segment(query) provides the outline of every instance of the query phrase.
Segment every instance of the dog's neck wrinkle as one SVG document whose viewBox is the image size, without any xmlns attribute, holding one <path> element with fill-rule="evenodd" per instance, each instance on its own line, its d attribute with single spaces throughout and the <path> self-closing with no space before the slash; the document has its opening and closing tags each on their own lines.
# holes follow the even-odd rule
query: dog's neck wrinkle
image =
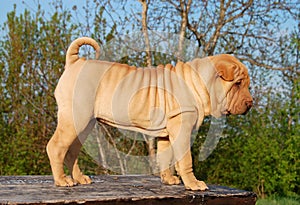
<svg viewBox="0 0 300 205">
<path fill-rule="evenodd" d="M 192 61 L 187 63 L 188 64 L 189 64 L 191 68 L 197 75 L 197 76 L 203 84 L 202 86 L 205 91 L 207 94 L 208 99 L 205 100 L 206 104 L 206 108 L 207 106 L 209 108 L 209 112 L 205 112 L 207 116 L 208 115 L 212 115 L 213 109 L 216 109 L 213 104 L 214 101 L 216 96 L 214 96 L 215 91 L 213 86 L 216 82 L 216 71 L 213 63 L 210 58 L 211 57 L 207 57 L 205 58 L 197 58 Z M 197 80 L 196 83 L 198 82 Z"/>
<path fill-rule="evenodd" d="M 203 80 L 199 75 L 198 73 L 195 73 L 195 76 L 191 79 L 193 79 L 192 83 L 195 91 L 196 92 L 196 96 L 200 99 L 201 99 L 203 108 L 202 108 L 204 111 L 204 115 L 207 116 L 211 114 L 211 103 L 209 91 L 207 87 L 205 82 Z M 199 84 L 200 81 L 200 86 Z"/>
<path fill-rule="evenodd" d="M 207 57 L 208 58 L 199 59 L 199 58 L 194 60 L 189 63 L 191 66 L 203 81 L 207 89 L 212 86 L 210 86 L 213 82 L 216 76 L 216 72 L 215 68 L 209 58 Z"/>
<path fill-rule="evenodd" d="M 209 92 L 204 81 L 203 80 L 199 75 L 198 71 L 194 69 L 193 68 L 190 64 L 191 63 L 183 63 L 181 64 L 177 64 L 176 67 L 176 71 L 178 74 L 179 70 L 181 70 L 179 75 L 183 78 L 193 94 L 199 106 L 201 106 L 202 107 L 197 110 L 204 110 L 204 113 L 198 113 L 206 116 L 210 115 L 211 109 L 210 105 L 211 105 L 209 96 Z"/>
<path fill-rule="evenodd" d="M 226 98 L 226 94 L 227 94 L 229 90 L 223 88 L 222 92 L 215 90 L 217 86 L 216 85 L 216 84 L 220 84 L 220 79 L 217 74 L 216 69 L 212 60 L 212 57 L 208 57 L 200 59 L 196 59 L 191 62 L 191 66 L 195 69 L 197 70 L 197 72 L 203 81 L 205 85 L 205 86 L 209 92 L 210 100 L 210 109 L 211 107 L 210 114 L 213 116 L 217 118 L 221 116 L 222 107 L 221 106 Z M 218 95 L 216 94 L 219 93 Z"/>
</svg>

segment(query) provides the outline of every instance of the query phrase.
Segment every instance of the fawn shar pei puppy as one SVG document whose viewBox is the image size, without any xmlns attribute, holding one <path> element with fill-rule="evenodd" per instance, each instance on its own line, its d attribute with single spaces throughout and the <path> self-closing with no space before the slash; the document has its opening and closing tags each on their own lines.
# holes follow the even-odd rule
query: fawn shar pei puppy
<svg viewBox="0 0 300 205">
<path fill-rule="evenodd" d="M 58 123 L 56 131 L 47 146 L 47 152 L 49 157 L 55 183 L 58 186 L 73 186 L 77 184 L 91 184 L 91 179 L 80 171 L 77 161 L 77 157 L 83 141 L 97 121 L 116 127 L 141 132 L 158 138 L 157 153 L 160 169 L 161 181 L 166 184 L 176 184 L 180 182 L 178 177 L 173 175 L 169 168 L 172 158 L 176 160 L 176 170 L 187 189 L 196 190 L 204 190 L 208 188 L 204 182 L 197 180 L 193 173 L 190 146 L 190 138 L 192 130 L 200 126 L 205 116 L 210 115 L 216 117 L 232 114 L 245 114 L 252 105 L 252 98 L 249 92 L 250 81 L 246 67 L 233 56 L 224 54 L 201 59 L 197 58 L 188 63 L 178 62 L 175 67 L 170 64 L 157 66 L 156 68 L 140 68 L 118 63 L 95 60 L 86 60 L 78 56 L 80 45 L 92 45 L 99 55 L 100 48 L 96 41 L 86 36 L 73 41 L 67 52 L 65 70 L 58 83 L 55 93 L 58 106 Z M 63 169 L 64 163 L 70 171 L 71 177 L 66 176 Z"/>
</svg>

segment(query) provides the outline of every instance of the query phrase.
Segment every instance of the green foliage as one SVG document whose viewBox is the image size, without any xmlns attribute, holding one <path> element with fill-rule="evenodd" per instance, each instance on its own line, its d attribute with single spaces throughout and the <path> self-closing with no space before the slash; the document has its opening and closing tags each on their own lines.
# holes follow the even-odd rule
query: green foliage
<svg viewBox="0 0 300 205">
<path fill-rule="evenodd" d="M 299 205 L 300 203 L 300 198 L 298 197 L 283 197 L 271 196 L 270 198 L 266 199 L 259 199 L 256 204 L 257 205 Z"/>
<path fill-rule="evenodd" d="M 66 21 L 70 21 L 70 15 L 68 12 L 54 13 L 49 21 L 44 20 L 40 9 L 33 15 L 27 10 L 19 16 L 16 15 L 16 7 L 15 10 L 7 14 L 8 19 L 5 25 L 7 33 L 1 42 L 0 55 L 1 60 L 0 64 L 1 72 L 1 95 L 5 100 L 1 101 L 0 108 L 2 115 L 0 137 L 1 143 L 0 156 L 2 162 L 0 167 L 0 174 L 49 174 L 50 172 L 45 148 L 47 141 L 53 132 L 55 125 L 56 112 L 55 101 L 53 94 L 55 86 L 64 67 L 64 54 L 70 41 L 71 34 L 75 26 L 67 26 Z"/>
</svg>

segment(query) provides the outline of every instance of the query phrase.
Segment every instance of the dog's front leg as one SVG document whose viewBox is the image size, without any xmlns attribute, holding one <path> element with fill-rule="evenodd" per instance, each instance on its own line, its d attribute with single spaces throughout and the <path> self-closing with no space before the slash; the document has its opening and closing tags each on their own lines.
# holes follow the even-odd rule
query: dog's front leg
<svg viewBox="0 0 300 205">
<path fill-rule="evenodd" d="M 194 175 L 192 167 L 192 160 L 190 147 L 191 133 L 197 119 L 197 113 L 190 112 L 186 112 L 176 116 L 168 121 L 167 129 L 169 133 L 169 138 L 174 152 L 174 156 L 177 163 L 176 169 L 182 179 L 186 189 L 195 190 L 204 190 L 208 189 L 207 185 L 202 181 L 198 181 Z"/>
<path fill-rule="evenodd" d="M 180 182 L 179 178 L 177 176 L 173 175 L 173 169 L 171 172 L 170 165 L 171 167 L 173 162 L 174 164 L 174 159 L 173 150 L 170 142 L 168 137 L 160 137 L 159 139 L 158 137 L 157 150 L 157 161 L 159 165 L 161 181 L 162 183 L 170 185 L 179 184 Z"/>
</svg>

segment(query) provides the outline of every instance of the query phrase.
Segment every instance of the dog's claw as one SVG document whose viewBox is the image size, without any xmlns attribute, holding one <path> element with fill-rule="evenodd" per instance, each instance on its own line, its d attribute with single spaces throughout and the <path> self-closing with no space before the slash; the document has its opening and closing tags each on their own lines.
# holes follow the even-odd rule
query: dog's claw
<svg viewBox="0 0 300 205">
<path fill-rule="evenodd" d="M 91 178 L 89 176 L 85 175 L 81 175 L 81 176 L 74 177 L 74 180 L 80 184 L 91 184 L 92 182 Z"/>
<path fill-rule="evenodd" d="M 65 187 L 70 187 L 75 186 L 78 184 L 74 182 L 72 178 L 65 176 L 60 179 L 58 180 L 55 180 L 55 184 L 56 186 Z"/>
<path fill-rule="evenodd" d="M 176 185 L 180 184 L 180 179 L 176 176 L 168 176 L 170 177 L 165 177 L 162 179 L 162 183 L 169 185 Z"/>
<path fill-rule="evenodd" d="M 185 188 L 191 190 L 195 191 L 197 190 L 204 191 L 209 189 L 207 185 L 206 186 L 205 182 L 196 180 L 196 181 L 193 182 L 187 185 L 185 185 Z"/>
</svg>

